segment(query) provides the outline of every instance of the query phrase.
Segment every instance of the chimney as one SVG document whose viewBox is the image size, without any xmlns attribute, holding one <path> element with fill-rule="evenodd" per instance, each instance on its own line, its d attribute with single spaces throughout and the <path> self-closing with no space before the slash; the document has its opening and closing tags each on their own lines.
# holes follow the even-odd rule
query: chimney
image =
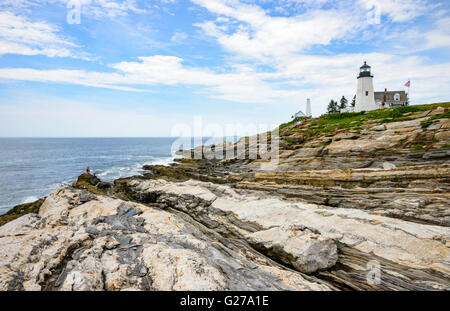
<svg viewBox="0 0 450 311">
<path fill-rule="evenodd" d="M 311 103 L 309 98 L 307 99 L 306 110 L 306 115 L 307 117 L 311 117 Z"/>
</svg>

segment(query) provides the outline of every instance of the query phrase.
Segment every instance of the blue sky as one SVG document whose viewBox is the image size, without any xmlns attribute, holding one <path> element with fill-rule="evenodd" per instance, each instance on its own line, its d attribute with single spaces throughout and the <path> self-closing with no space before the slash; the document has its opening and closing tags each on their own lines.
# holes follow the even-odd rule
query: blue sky
<svg viewBox="0 0 450 311">
<path fill-rule="evenodd" d="M 180 123 L 192 124 L 194 116 L 201 116 L 204 123 L 225 124 L 276 124 L 287 121 L 294 112 L 305 109 L 306 98 L 311 98 L 313 115 L 317 116 L 325 112 L 330 99 L 339 99 L 343 94 L 350 100 L 355 93 L 357 72 L 365 59 L 373 67 L 375 90 L 402 90 L 407 80 L 411 79 L 411 96 L 413 105 L 450 100 L 450 6 L 448 1 L 364 0 L 333 1 L 329 0 L 147 0 L 0 0 L 0 136 L 169 136 L 173 127 Z M 70 19 L 76 9 L 80 8 L 80 23 Z"/>
</svg>

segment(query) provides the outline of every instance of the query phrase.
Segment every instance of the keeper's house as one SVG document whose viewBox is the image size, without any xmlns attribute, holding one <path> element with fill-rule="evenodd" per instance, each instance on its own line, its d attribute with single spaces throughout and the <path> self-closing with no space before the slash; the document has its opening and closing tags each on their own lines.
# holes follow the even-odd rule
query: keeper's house
<svg viewBox="0 0 450 311">
<path fill-rule="evenodd" d="M 375 102 L 379 108 L 387 108 L 392 107 L 403 106 L 407 105 L 408 101 L 407 95 L 405 91 L 387 91 L 387 89 L 386 88 L 384 92 L 374 92 L 375 100 Z"/>
</svg>

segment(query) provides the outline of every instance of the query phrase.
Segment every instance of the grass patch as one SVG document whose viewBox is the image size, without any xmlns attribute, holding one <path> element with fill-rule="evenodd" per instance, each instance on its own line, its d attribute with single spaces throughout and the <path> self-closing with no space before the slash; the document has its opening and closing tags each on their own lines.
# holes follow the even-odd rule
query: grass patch
<svg viewBox="0 0 450 311">
<path fill-rule="evenodd" d="M 397 166 L 400 167 L 410 167 L 417 166 L 417 164 L 411 163 L 404 163 Z"/>
<path fill-rule="evenodd" d="M 407 142 L 407 138 L 402 138 L 404 139 L 400 139 L 399 142 L 401 144 L 403 144 Z"/>
<path fill-rule="evenodd" d="M 44 199 L 40 199 L 36 201 L 35 202 L 18 205 L 9 210 L 5 215 L 24 215 L 30 213 L 38 213 L 40 208 L 40 207 L 44 201 Z"/>
<path fill-rule="evenodd" d="M 281 124 L 279 127 L 280 132 L 287 127 L 293 126 L 297 121 L 306 121 L 309 119 L 305 117 L 299 117 L 297 118 L 296 118 L 289 122 Z"/>
<path fill-rule="evenodd" d="M 0 226 L 1 226 L 24 215 L 32 213 L 38 213 L 40 208 L 43 203 L 45 199 L 40 199 L 36 201 L 35 202 L 18 205 L 9 210 L 6 214 L 0 216 Z"/>
<path fill-rule="evenodd" d="M 279 126 L 279 130 L 281 131 L 287 127 L 292 126 L 294 123 L 294 121 L 289 121 L 291 122 L 284 123 Z"/>
<path fill-rule="evenodd" d="M 433 120 L 429 119 L 421 122 L 421 127 L 424 129 L 428 128 L 430 125 L 434 123 Z"/>
<path fill-rule="evenodd" d="M 439 141 L 432 136 L 419 136 L 412 142 L 411 147 L 412 149 L 417 150 L 427 150 L 432 149 L 432 145 L 438 142 Z"/>
<path fill-rule="evenodd" d="M 285 131 L 284 134 L 289 135 L 300 130 L 310 137 L 319 136 L 323 134 L 331 133 L 337 130 L 344 129 L 351 129 L 356 128 L 360 129 L 363 124 L 367 124 L 368 121 L 373 121 L 379 124 L 403 121 L 413 120 L 416 118 L 404 114 L 433 110 L 439 107 L 450 108 L 450 102 L 444 103 L 437 103 L 425 105 L 416 105 L 374 110 L 374 111 L 363 112 L 326 114 L 311 120 L 306 129 L 298 129 L 294 128 L 290 131 Z M 430 118 L 431 122 L 436 119 L 443 118 L 450 118 L 449 111 L 448 111 L 443 114 Z M 297 119 L 290 122 L 282 124 L 280 127 L 280 131 L 296 123 Z M 427 122 L 422 125 L 424 128 L 428 127 L 431 123 Z"/>
</svg>

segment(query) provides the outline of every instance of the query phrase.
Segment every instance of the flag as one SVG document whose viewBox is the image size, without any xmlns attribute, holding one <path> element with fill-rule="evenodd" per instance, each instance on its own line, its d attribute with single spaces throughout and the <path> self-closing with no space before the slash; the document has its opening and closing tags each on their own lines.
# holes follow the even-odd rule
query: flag
<svg viewBox="0 0 450 311">
<path fill-rule="evenodd" d="M 405 85 L 406 87 L 410 87 L 410 81 L 408 81 Z"/>
</svg>

